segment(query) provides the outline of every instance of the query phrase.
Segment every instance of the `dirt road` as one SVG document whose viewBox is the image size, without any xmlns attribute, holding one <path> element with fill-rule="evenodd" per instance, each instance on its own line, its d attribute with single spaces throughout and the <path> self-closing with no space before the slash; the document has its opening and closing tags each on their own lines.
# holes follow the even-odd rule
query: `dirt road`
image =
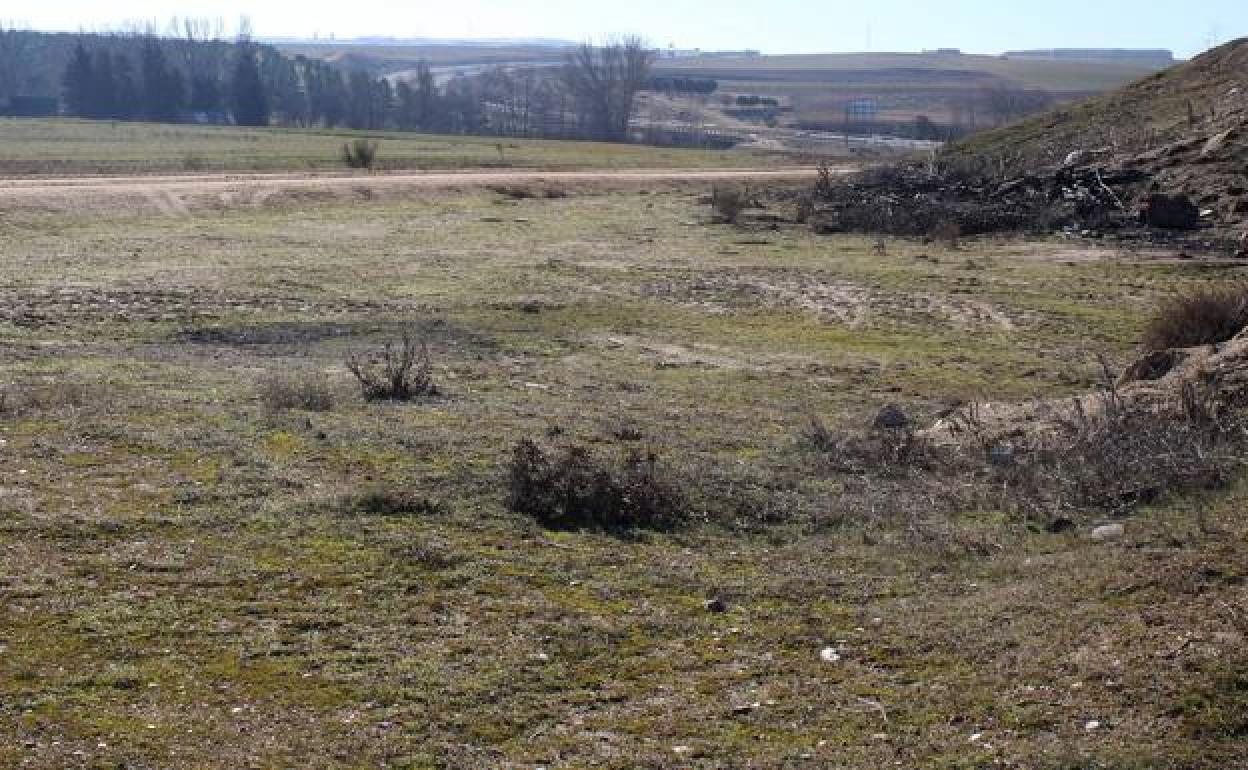
<svg viewBox="0 0 1248 770">
<path fill-rule="evenodd" d="M 537 190 L 609 189 L 725 181 L 776 180 L 796 181 L 813 177 L 814 169 L 789 168 L 779 169 L 560 171 L 519 170 L 497 171 L 358 173 L 237 173 L 156 176 L 56 177 L 0 179 L 0 211 L 22 209 L 107 211 L 121 209 L 176 214 L 198 209 L 264 205 L 273 203 L 357 198 L 392 197 L 419 191 L 484 187 L 528 187 Z"/>
</svg>

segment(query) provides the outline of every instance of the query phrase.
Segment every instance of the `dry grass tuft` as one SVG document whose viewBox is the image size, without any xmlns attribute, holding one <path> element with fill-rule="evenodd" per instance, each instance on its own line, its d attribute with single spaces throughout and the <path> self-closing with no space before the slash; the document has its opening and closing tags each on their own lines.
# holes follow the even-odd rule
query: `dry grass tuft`
<svg viewBox="0 0 1248 770">
<path fill-rule="evenodd" d="M 327 377 L 321 372 L 301 372 L 297 373 L 275 372 L 264 377 L 258 387 L 260 398 L 270 411 L 302 410 L 312 412 L 331 412 L 335 404 L 335 395 Z"/>
</svg>

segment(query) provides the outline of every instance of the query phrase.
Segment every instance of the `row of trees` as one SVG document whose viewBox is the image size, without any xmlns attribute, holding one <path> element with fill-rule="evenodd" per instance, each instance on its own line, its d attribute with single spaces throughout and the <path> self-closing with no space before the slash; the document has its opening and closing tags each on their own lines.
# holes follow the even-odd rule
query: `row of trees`
<svg viewBox="0 0 1248 770">
<path fill-rule="evenodd" d="M 170 63 L 160 43 L 155 38 L 147 38 L 139 49 L 137 66 L 127 53 L 102 49 L 91 52 L 81 42 L 75 49 L 62 79 L 65 109 L 69 114 L 91 119 L 148 120 L 158 122 L 179 122 L 190 113 L 204 120 L 222 121 L 228 111 L 239 125 L 268 126 L 270 116 L 266 92 L 260 78 L 255 49 L 243 44 L 236 51 L 233 75 L 226 89 L 217 78 L 202 73 L 187 75 Z"/>
<path fill-rule="evenodd" d="M 313 126 L 527 136 L 582 137 L 618 141 L 628 139 L 638 93 L 649 84 L 654 54 L 638 39 L 578 47 L 561 67 L 509 69 L 499 67 L 478 75 L 454 77 L 440 86 L 427 63 L 399 76 L 380 78 L 360 69 L 345 73 L 324 61 L 298 56 L 292 58 L 242 37 L 234 44 L 213 40 L 178 40 L 144 35 L 135 37 L 83 38 L 74 48 L 62 76 L 62 96 L 67 113 L 84 118 L 128 120 L 226 122 L 255 126 L 270 125 Z"/>
</svg>

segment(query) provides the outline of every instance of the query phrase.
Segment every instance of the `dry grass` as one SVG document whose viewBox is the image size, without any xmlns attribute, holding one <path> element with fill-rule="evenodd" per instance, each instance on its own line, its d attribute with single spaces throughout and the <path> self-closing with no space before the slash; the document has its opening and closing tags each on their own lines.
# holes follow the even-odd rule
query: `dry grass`
<svg viewBox="0 0 1248 770">
<path fill-rule="evenodd" d="M 1188 293 L 1167 298 L 1162 301 L 1144 331 L 1143 347 L 1151 351 L 1162 351 L 1175 348 L 1188 348 L 1227 342 L 1248 327 L 1248 287 L 1241 285 L 1203 287 Z"/>
<path fill-rule="evenodd" d="M 330 412 L 335 406 L 335 394 L 327 376 L 321 372 L 281 372 L 269 373 L 261 381 L 258 387 L 260 397 L 268 409 L 273 411 L 298 410 L 313 412 Z"/>
<path fill-rule="evenodd" d="M 888 402 L 920 419 L 985 394 L 1013 400 L 1084 392 L 1101 381 L 1095 369 L 1071 365 L 1088 346 L 1131 357 L 1151 304 L 1201 277 L 1189 267 L 1073 251 L 1068 243 L 969 240 L 962 248 L 982 266 L 972 274 L 914 241 L 889 239 L 885 258 L 863 237 L 822 238 L 790 225 L 747 239 L 735 228 L 691 227 L 707 210 L 694 187 L 655 194 L 602 193 L 501 202 L 492 192 L 418 193 L 418 198 L 193 211 L 175 216 L 10 212 L 0 236 L 0 379 L 17 399 L 60 383 L 83 384 L 86 397 L 49 399 L 0 421 L 0 767 L 329 767 L 798 767 L 1235 767 L 1245 755 L 1233 669 L 1243 648 L 1244 486 L 1192 491 L 1133 509 L 1120 541 L 1093 542 L 1087 532 L 1116 509 L 1081 509 L 1074 530 L 1055 535 L 986 503 L 952 510 L 931 499 L 912 462 L 890 477 L 832 471 L 791 435 L 805 412 L 860 425 Z M 662 447 L 657 476 L 679 490 L 689 517 L 678 530 L 615 534 L 549 528 L 506 507 L 515 444 L 536 435 L 552 465 L 566 446 L 585 447 L 618 485 L 629 448 Z M 257 395 L 257 372 L 338 371 L 350 351 L 377 351 L 407 330 L 428 343 L 445 396 L 402 405 L 341 397 L 331 412 L 271 411 Z"/>
</svg>

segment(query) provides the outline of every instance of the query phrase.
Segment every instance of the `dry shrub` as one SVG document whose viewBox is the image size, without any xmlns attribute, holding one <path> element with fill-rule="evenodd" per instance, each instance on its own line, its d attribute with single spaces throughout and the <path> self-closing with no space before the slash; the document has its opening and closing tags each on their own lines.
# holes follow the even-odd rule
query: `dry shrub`
<svg viewBox="0 0 1248 770">
<path fill-rule="evenodd" d="M 537 197 L 537 192 L 530 188 L 521 186 L 491 186 L 489 189 L 493 192 L 506 198 L 513 200 L 525 200 Z"/>
<path fill-rule="evenodd" d="M 738 187 L 718 185 L 712 188 L 711 203 L 715 216 L 715 221 L 720 224 L 736 224 L 744 212 L 749 206 L 749 197 L 746 191 Z"/>
<path fill-rule="evenodd" d="M 804 194 L 797 198 L 795 214 L 795 223 L 800 224 L 806 224 L 810 222 L 817 213 L 817 208 L 814 199 L 809 195 Z"/>
<path fill-rule="evenodd" d="M 1184 295 L 1168 298 L 1162 302 L 1145 329 L 1143 343 L 1145 348 L 1153 351 L 1202 346 L 1229 341 L 1248 326 L 1248 286 L 1239 285 L 1222 287 L 1205 287 Z"/>
<path fill-rule="evenodd" d="M 375 164 L 379 149 L 379 143 L 368 139 L 359 138 L 343 144 L 342 150 L 342 160 L 350 169 L 372 169 Z"/>
<path fill-rule="evenodd" d="M 815 198 L 821 200 L 830 200 L 834 195 L 836 186 L 832 169 L 826 161 L 822 161 L 817 170 L 816 180 L 813 192 Z"/>
<path fill-rule="evenodd" d="M 951 220 L 944 220 L 935 225 L 929 235 L 934 240 L 943 244 L 951 250 L 959 250 L 961 243 L 962 229 L 958 222 Z"/>
<path fill-rule="evenodd" d="M 372 401 L 409 401 L 422 397 L 437 395 L 438 389 L 432 378 L 432 366 L 427 346 L 423 341 L 418 342 L 412 333 L 404 332 L 398 345 L 388 342 L 379 353 L 367 359 L 353 353 L 346 359 L 346 366 L 359 383 L 365 399 Z"/>
<path fill-rule="evenodd" d="M 262 379 L 258 387 L 261 400 L 270 411 L 302 410 L 312 412 L 327 412 L 333 410 L 335 400 L 334 393 L 327 377 L 321 372 L 275 372 L 267 375 Z"/>
<path fill-rule="evenodd" d="M 678 527 L 688 519 L 688 506 L 682 494 L 666 477 L 655 454 L 629 451 L 617 466 L 610 467 L 583 447 L 569 447 L 557 453 L 548 453 L 531 440 L 524 440 L 515 446 L 510 465 L 508 508 L 514 512 L 530 516 L 549 529 L 618 531 L 649 530 L 667 531 Z"/>
<path fill-rule="evenodd" d="M 394 490 L 377 486 L 347 497 L 342 511 L 362 515 L 389 517 L 416 516 L 433 516 L 446 514 L 445 507 L 441 503 L 422 496 L 412 494 L 404 490 Z"/>
<path fill-rule="evenodd" d="M 1069 419 L 1059 424 L 1061 439 L 1044 447 L 1000 444 L 988 439 L 975 440 L 977 423 L 972 407 L 961 414 L 966 434 L 973 438 L 956 446 L 935 446 L 908 430 L 832 431 L 816 420 L 802 433 L 802 443 L 819 454 L 821 471 L 841 481 L 843 489 L 832 515 L 842 521 L 911 521 L 918 511 L 959 515 L 969 511 L 995 511 L 1020 521 L 1047 527 L 1088 514 L 1124 515 L 1136 508 L 1183 493 L 1219 488 L 1232 479 L 1248 446 L 1248 427 L 1238 415 L 1219 410 L 1207 393 L 1190 388 L 1183 395 L 1183 409 L 1163 415 L 1146 406 L 1126 403 L 1109 387 L 1094 410 L 1075 409 Z"/>
</svg>

